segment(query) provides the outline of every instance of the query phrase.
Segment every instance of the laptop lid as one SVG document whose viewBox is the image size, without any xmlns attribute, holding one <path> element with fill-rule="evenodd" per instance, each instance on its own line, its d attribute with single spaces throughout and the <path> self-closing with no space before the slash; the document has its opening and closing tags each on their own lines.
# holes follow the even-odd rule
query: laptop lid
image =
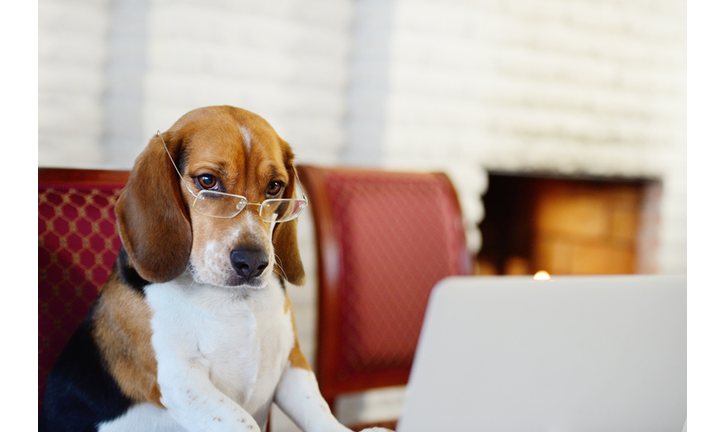
<svg viewBox="0 0 724 432">
<path fill-rule="evenodd" d="M 527 277 L 453 277 L 440 281 L 431 294 L 410 378 L 398 432 L 453 430 L 478 431 L 574 431 L 578 432 L 593 431 L 681 431 L 686 419 L 686 276 L 599 276 L 595 277 L 557 277 L 550 281 L 535 281 Z"/>
</svg>

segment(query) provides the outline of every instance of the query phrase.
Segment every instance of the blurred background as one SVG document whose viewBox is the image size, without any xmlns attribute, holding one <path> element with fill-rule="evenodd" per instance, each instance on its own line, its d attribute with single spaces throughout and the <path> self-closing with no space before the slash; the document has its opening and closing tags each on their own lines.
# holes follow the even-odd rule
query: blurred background
<svg viewBox="0 0 724 432">
<path fill-rule="evenodd" d="M 38 165 L 42 167 L 128 169 L 156 130 L 166 131 L 185 112 L 201 106 L 231 104 L 264 116 L 295 151 L 298 163 L 321 165 L 357 165 L 403 170 L 443 170 L 453 179 L 463 208 L 470 252 L 476 257 L 478 274 L 530 274 L 541 269 L 556 274 L 649 273 L 686 274 L 686 0 L 306 0 L 94 0 L 39 0 Z M 302 349 L 314 360 L 316 265 L 311 211 L 300 217 L 300 243 L 308 277 L 307 286 L 292 291 Z M 388 393 L 367 400 L 352 400 L 340 415 L 359 415 L 398 409 L 400 395 Z M 275 411 L 274 431 L 296 430 L 282 415 Z"/>
</svg>

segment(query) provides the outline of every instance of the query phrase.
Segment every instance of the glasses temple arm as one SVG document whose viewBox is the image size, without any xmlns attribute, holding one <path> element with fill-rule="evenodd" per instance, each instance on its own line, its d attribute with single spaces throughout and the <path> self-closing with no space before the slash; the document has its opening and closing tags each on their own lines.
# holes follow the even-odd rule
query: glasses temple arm
<svg viewBox="0 0 724 432">
<path fill-rule="evenodd" d="M 195 197 L 197 197 L 197 196 L 191 189 L 189 185 L 184 179 L 178 168 L 175 163 L 171 154 L 167 147 L 160 131 L 157 131 L 157 135 L 161 140 L 164 148 L 173 166 L 177 173 L 189 192 Z"/>
<path fill-rule="evenodd" d="M 297 172 L 296 167 L 292 166 L 292 168 L 294 172 L 297 184 L 299 186 L 302 196 L 302 197 L 305 202 L 306 207 L 309 203 L 308 199 L 303 189 L 303 186 L 298 176 Z"/>
</svg>

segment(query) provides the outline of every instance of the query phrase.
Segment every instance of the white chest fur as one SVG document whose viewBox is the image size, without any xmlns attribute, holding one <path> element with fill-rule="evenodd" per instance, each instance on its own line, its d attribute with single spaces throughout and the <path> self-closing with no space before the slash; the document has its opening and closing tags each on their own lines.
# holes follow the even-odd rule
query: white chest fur
<svg viewBox="0 0 724 432">
<path fill-rule="evenodd" d="M 260 425 L 264 424 L 278 383 L 294 343 L 294 337 L 290 311 L 285 310 L 285 292 L 276 280 L 261 290 L 242 291 L 195 284 L 190 277 L 183 276 L 171 282 L 146 286 L 146 298 L 153 312 L 152 325 L 152 343 L 158 363 L 158 377 L 162 395 L 161 401 L 169 410 L 182 409 L 184 404 L 210 398 L 215 392 L 209 392 L 208 382 L 199 382 L 199 377 L 206 377 L 214 387 L 253 416 Z"/>
</svg>

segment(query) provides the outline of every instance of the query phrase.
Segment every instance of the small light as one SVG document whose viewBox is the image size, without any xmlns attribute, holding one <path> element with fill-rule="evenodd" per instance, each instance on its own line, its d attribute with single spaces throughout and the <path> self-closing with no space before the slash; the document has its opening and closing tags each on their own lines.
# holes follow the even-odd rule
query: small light
<svg viewBox="0 0 724 432">
<path fill-rule="evenodd" d="M 534 280 L 539 280 L 537 281 L 545 280 L 549 280 L 551 279 L 549 274 L 545 271 L 542 270 L 535 273 L 534 278 Z"/>
</svg>

